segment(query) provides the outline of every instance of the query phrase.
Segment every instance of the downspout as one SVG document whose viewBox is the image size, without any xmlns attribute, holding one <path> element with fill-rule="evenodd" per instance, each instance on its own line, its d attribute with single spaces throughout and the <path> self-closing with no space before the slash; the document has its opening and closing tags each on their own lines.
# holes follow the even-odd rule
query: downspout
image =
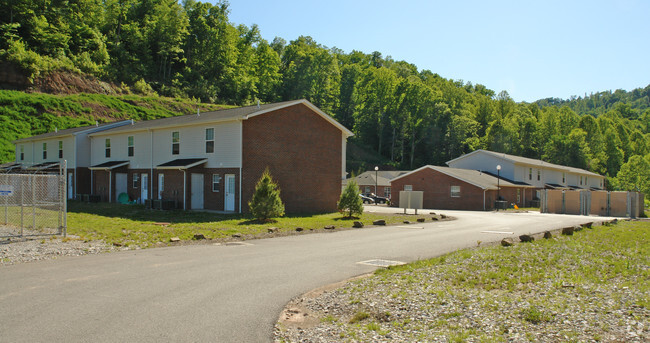
<svg viewBox="0 0 650 343">
<path fill-rule="evenodd" d="M 77 189 L 78 178 L 77 169 L 77 137 L 78 136 L 74 135 L 73 146 L 73 151 L 74 165 L 73 163 L 74 179 L 73 190 L 74 194 L 73 195 L 73 199 L 76 199 Z"/>
<path fill-rule="evenodd" d="M 153 194 L 153 185 L 154 181 L 153 172 L 153 161 L 154 157 L 153 152 L 153 131 L 149 128 L 151 138 L 151 142 L 150 167 L 150 184 L 148 197 L 151 199 L 154 199 Z"/>
<path fill-rule="evenodd" d="M 113 202 L 112 201 L 112 170 L 109 169 L 108 171 L 109 171 L 109 203 Z"/>
<path fill-rule="evenodd" d="M 242 169 L 243 163 L 243 121 L 244 120 L 240 121 L 240 157 L 239 178 L 239 212 L 241 215 L 242 211 L 242 173 L 243 167 Z M 247 116 L 244 118 L 247 119 Z"/>
<path fill-rule="evenodd" d="M 184 175 L 183 180 L 184 180 L 183 185 L 183 208 L 184 210 L 188 209 L 186 207 L 186 170 L 184 169 L 180 169 L 178 170 L 182 170 Z"/>
</svg>

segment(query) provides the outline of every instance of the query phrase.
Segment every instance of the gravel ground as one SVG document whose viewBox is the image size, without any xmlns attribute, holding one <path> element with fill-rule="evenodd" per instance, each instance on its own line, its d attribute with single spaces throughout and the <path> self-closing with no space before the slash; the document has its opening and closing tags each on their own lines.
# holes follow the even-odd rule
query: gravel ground
<svg viewBox="0 0 650 343">
<path fill-rule="evenodd" d="M 492 270 L 490 264 L 501 256 L 481 253 L 471 256 L 462 252 L 448 256 L 440 264 L 398 267 L 395 272 L 382 272 L 323 289 L 313 291 L 291 301 L 281 315 L 275 329 L 275 342 L 650 342 L 650 295 L 648 291 L 648 256 L 642 256 L 632 260 L 623 276 L 612 273 L 606 281 L 589 279 L 583 273 L 572 274 L 572 268 L 583 269 L 587 262 L 577 261 L 573 255 L 568 260 L 530 244 L 519 244 L 507 249 L 529 249 L 522 266 L 537 259 L 556 259 L 552 264 L 562 265 L 558 272 L 551 267 L 537 280 L 523 281 L 529 276 L 524 269 L 514 270 L 517 262 L 507 266 L 516 280 L 510 288 L 499 281 L 493 289 L 482 284 L 472 285 L 472 274 L 483 274 L 480 270 Z M 571 245 L 570 238 L 560 237 L 559 241 Z M 604 266 L 600 270 L 612 270 L 614 266 Z M 460 270 L 469 270 L 468 274 L 459 273 Z"/>
<path fill-rule="evenodd" d="M 3 236 L 15 234 L 15 232 L 5 227 L 0 226 L 0 237 L 0 266 L 50 259 L 54 259 L 63 256 L 77 256 L 115 251 L 122 249 L 105 243 L 101 241 L 84 241 L 69 235 L 66 239 L 59 236 L 33 236 L 41 233 L 25 230 L 24 233 L 27 238 L 13 237 L 9 239 Z"/>
</svg>

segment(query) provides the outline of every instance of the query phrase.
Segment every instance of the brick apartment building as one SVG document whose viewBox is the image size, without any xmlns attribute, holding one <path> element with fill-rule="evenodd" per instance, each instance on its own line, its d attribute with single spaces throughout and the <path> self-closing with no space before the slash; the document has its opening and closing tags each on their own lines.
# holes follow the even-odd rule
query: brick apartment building
<svg viewBox="0 0 650 343">
<path fill-rule="evenodd" d="M 522 207 L 532 197 L 535 187 L 524 183 L 519 183 L 497 178 L 492 175 L 475 170 L 433 166 L 428 165 L 392 179 L 391 184 L 393 189 L 392 200 L 393 207 L 399 205 L 399 190 L 423 191 L 423 207 L 429 209 L 478 210 L 491 210 L 495 208 L 495 202 L 498 196 L 509 204 L 516 204 Z"/>
<path fill-rule="evenodd" d="M 272 104 L 252 106 L 139 122 L 90 135 L 92 194 L 100 196 L 102 201 L 115 202 L 121 193 L 127 193 L 130 200 L 142 202 L 148 199 L 172 201 L 174 207 L 184 209 L 205 209 L 229 212 L 246 212 L 256 184 L 264 170 L 268 168 L 281 190 L 281 196 L 287 212 L 315 212 L 334 211 L 341 191 L 340 185 L 345 173 L 345 155 L 347 138 L 353 134 L 306 99 Z"/>
</svg>

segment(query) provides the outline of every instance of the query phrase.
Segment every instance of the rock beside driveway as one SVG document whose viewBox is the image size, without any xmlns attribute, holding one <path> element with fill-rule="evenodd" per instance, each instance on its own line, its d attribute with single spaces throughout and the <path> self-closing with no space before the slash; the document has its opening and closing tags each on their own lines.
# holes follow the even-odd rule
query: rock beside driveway
<svg viewBox="0 0 650 343">
<path fill-rule="evenodd" d="M 377 220 L 373 221 L 373 225 L 379 225 L 384 226 L 386 225 L 386 221 L 382 219 L 381 220 Z"/>
</svg>

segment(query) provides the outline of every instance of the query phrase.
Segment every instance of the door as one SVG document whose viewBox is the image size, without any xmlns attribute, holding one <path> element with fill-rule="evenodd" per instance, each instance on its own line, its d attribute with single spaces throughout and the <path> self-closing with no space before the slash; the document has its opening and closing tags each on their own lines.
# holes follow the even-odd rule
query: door
<svg viewBox="0 0 650 343">
<path fill-rule="evenodd" d="M 75 195 L 74 192 L 73 177 L 73 173 L 68 173 L 67 186 L 67 199 L 73 199 Z"/>
<path fill-rule="evenodd" d="M 225 174 L 225 206 L 224 211 L 235 211 L 235 175 L 231 174 Z"/>
<path fill-rule="evenodd" d="M 204 174 L 199 174 L 191 173 L 191 209 L 203 209 L 204 197 L 203 191 L 204 183 Z"/>
<path fill-rule="evenodd" d="M 116 192 L 114 200 L 116 203 L 118 198 L 121 193 L 127 193 L 127 185 L 128 187 L 127 174 L 125 173 L 116 173 L 115 176 L 115 188 Z"/>
<path fill-rule="evenodd" d="M 144 203 L 145 200 L 148 199 L 148 188 L 149 184 L 148 179 L 148 174 L 144 173 L 142 173 L 141 176 L 141 203 Z"/>
<path fill-rule="evenodd" d="M 162 199 L 162 193 L 164 190 L 164 174 L 160 173 L 162 174 L 158 174 L 158 199 Z"/>
</svg>

